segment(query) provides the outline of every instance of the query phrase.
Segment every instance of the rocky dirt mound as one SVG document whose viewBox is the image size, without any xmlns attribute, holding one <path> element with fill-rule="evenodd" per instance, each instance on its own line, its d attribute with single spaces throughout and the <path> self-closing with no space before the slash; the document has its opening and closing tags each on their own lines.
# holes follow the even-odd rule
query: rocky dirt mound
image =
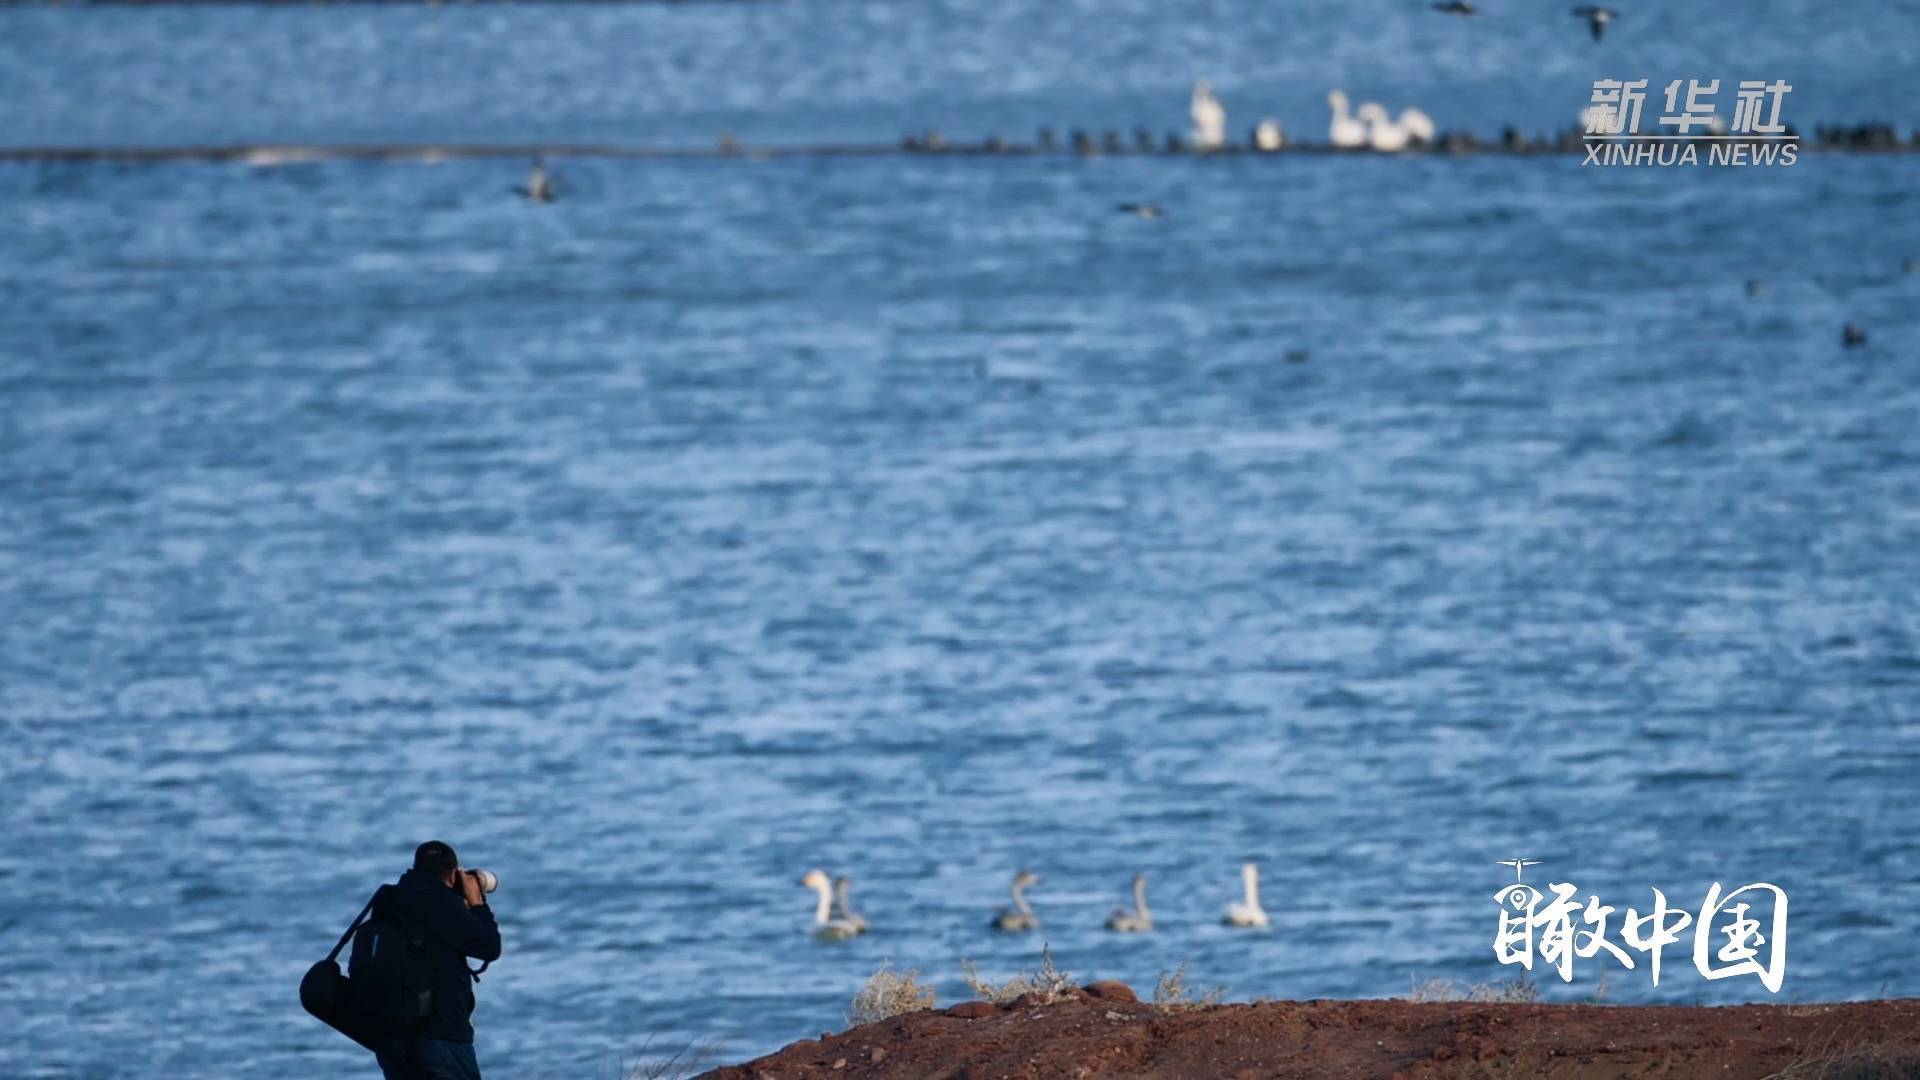
<svg viewBox="0 0 1920 1080">
<path fill-rule="evenodd" d="M 1866 1080 L 1920 1077 L 1920 999 L 1817 1005 L 1760 1005 L 1710 1008 L 1399 1001 L 1303 1001 L 1162 1008 L 1142 1002 L 1122 983 L 1094 983 L 1048 1005 L 1032 995 L 1004 1006 L 975 1002 L 893 1018 L 787 1047 L 767 1057 L 706 1074 L 719 1080 L 769 1080 L 806 1077 L 903 1077 L 959 1080 L 1121 1077 L 1536 1077 L 1600 1080 L 1634 1077 Z"/>
</svg>

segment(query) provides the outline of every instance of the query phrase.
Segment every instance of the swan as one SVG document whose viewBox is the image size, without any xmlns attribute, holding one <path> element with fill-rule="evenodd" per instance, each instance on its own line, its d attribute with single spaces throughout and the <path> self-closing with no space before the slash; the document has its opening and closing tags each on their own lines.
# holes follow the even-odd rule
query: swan
<svg viewBox="0 0 1920 1080">
<path fill-rule="evenodd" d="M 1365 147 L 1368 140 L 1367 130 L 1365 126 L 1349 114 L 1349 99 L 1341 89 L 1335 89 L 1329 93 L 1327 100 L 1334 113 L 1329 128 L 1329 141 L 1335 148 L 1350 149 Z"/>
<path fill-rule="evenodd" d="M 1431 144 L 1435 140 L 1437 128 L 1430 116 L 1418 108 L 1409 107 L 1403 110 L 1399 119 L 1399 126 L 1406 131 L 1411 138 L 1421 144 Z"/>
<path fill-rule="evenodd" d="M 1253 132 L 1252 142 L 1255 149 L 1265 152 L 1279 151 L 1284 146 L 1284 131 L 1278 123 L 1270 118 L 1263 118 L 1255 128 Z"/>
<path fill-rule="evenodd" d="M 531 201 L 539 203 L 552 203 L 555 199 L 555 185 L 548 175 L 542 158 L 535 157 L 527 183 L 524 187 L 516 187 L 514 191 Z"/>
<path fill-rule="evenodd" d="M 854 927 L 854 933 L 859 934 L 869 931 L 868 921 L 851 909 L 849 897 L 851 886 L 851 879 L 844 875 L 834 878 L 834 917 L 845 922 Z"/>
<path fill-rule="evenodd" d="M 1021 932 L 1030 931 L 1037 928 L 1038 920 L 1026 902 L 1023 894 L 1025 889 L 1039 883 L 1039 876 L 1023 869 L 1013 879 L 1010 889 L 1013 907 L 1000 909 L 991 924 L 994 929 L 1004 932 Z"/>
<path fill-rule="evenodd" d="M 1190 113 L 1193 124 L 1193 142 L 1195 149 L 1203 151 L 1219 149 L 1225 144 L 1226 112 L 1213 92 L 1209 82 L 1202 80 L 1195 84 L 1191 100 Z"/>
<path fill-rule="evenodd" d="M 1405 149 L 1409 140 L 1409 134 L 1405 128 L 1394 123 L 1379 103 L 1368 102 L 1361 105 L 1355 115 L 1367 123 L 1368 139 L 1372 149 L 1379 152 L 1392 153 Z"/>
<path fill-rule="evenodd" d="M 1226 926 L 1251 928 L 1268 926 L 1268 916 L 1260 904 L 1258 894 L 1258 872 L 1256 864 L 1247 861 L 1241 868 L 1244 894 L 1241 902 L 1229 904 L 1222 921 Z"/>
<path fill-rule="evenodd" d="M 813 936 L 821 940 L 836 941 L 852 937 L 860 932 L 853 923 L 845 919 L 832 917 L 832 886 L 826 874 L 819 869 L 809 871 L 798 883 L 816 891 L 817 900 L 811 931 Z"/>
<path fill-rule="evenodd" d="M 1128 911 L 1123 908 L 1116 909 L 1106 922 L 1107 929 L 1119 932 L 1145 932 L 1153 929 L 1152 917 L 1146 902 L 1146 874 L 1135 874 L 1132 883 L 1134 910 Z"/>
</svg>

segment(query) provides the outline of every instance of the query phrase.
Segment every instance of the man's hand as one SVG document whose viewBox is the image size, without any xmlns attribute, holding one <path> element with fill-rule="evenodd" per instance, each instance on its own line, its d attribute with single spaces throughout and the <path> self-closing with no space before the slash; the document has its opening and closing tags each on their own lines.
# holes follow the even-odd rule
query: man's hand
<svg viewBox="0 0 1920 1080">
<path fill-rule="evenodd" d="M 469 908 L 485 905 L 484 895 L 481 891 L 476 876 L 463 869 L 456 871 L 463 891 L 463 899 Z"/>
</svg>

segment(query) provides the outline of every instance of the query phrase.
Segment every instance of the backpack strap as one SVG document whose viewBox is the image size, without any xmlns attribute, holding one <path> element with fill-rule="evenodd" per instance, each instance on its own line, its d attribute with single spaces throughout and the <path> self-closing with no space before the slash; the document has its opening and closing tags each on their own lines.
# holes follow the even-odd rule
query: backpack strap
<svg viewBox="0 0 1920 1080">
<path fill-rule="evenodd" d="M 326 960 L 330 962 L 336 961 L 338 955 L 346 945 L 363 922 L 387 886 L 382 885 L 370 899 L 362 910 L 355 918 L 328 955 Z"/>
</svg>

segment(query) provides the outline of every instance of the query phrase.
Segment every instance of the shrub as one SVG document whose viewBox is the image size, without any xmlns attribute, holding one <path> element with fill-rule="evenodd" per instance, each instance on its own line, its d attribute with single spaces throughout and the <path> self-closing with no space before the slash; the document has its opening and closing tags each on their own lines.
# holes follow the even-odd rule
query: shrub
<svg viewBox="0 0 1920 1080">
<path fill-rule="evenodd" d="M 1224 992 L 1224 987 L 1216 987 L 1202 995 L 1198 1000 L 1194 999 L 1184 981 L 1188 965 L 1183 961 L 1175 971 L 1160 973 L 1154 990 L 1152 1003 L 1156 1009 L 1167 1012 L 1175 1012 L 1214 1006 L 1219 1004 Z"/>
<path fill-rule="evenodd" d="M 979 999 L 996 1004 L 1006 1004 L 1031 993 L 1042 1004 L 1051 1004 L 1074 997 L 1075 986 L 1068 975 L 1056 969 L 1052 960 L 1049 947 L 1043 946 L 1041 969 L 1036 973 L 1019 973 L 1007 981 L 997 985 L 983 978 L 970 960 L 962 960 L 962 974 L 969 988 Z"/>
<path fill-rule="evenodd" d="M 853 998 L 847 1015 L 850 1025 L 858 1026 L 881 1021 L 900 1015 L 928 1010 L 935 1006 L 936 996 L 933 989 L 920 983 L 917 970 L 894 972 L 886 962 L 872 975 Z"/>
<path fill-rule="evenodd" d="M 1445 1002 L 1506 1003 L 1537 1003 L 1540 999 L 1539 987 L 1529 978 L 1522 976 L 1514 979 L 1471 984 L 1449 979 L 1432 979 L 1415 982 L 1406 1000 L 1418 1003 Z"/>
</svg>

